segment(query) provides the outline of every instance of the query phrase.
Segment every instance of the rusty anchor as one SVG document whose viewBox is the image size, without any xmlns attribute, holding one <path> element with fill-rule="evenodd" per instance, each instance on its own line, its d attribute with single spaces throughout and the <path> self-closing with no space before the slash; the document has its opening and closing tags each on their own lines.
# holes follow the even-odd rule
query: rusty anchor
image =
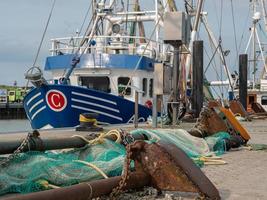
<svg viewBox="0 0 267 200">
<path fill-rule="evenodd" d="M 170 191 L 192 192 L 200 194 L 200 196 L 208 199 L 212 199 L 216 200 L 220 198 L 219 192 L 209 179 L 204 174 L 183 151 L 174 145 L 161 142 L 149 144 L 143 141 L 136 141 L 127 147 L 131 153 L 129 158 L 134 161 L 134 170 L 130 170 L 127 178 L 120 192 L 124 190 L 139 188 L 145 186 L 152 186 L 161 191 L 165 190 Z M 61 199 L 68 200 L 86 200 L 110 194 L 122 181 L 123 175 L 116 177 L 83 183 L 67 187 L 49 190 L 7 198 L 4 200 L 57 200 Z"/>
<path fill-rule="evenodd" d="M 133 154 L 133 160 L 135 161 L 135 165 L 136 171 L 143 171 L 150 176 L 151 180 L 150 185 L 159 190 L 189 192 L 198 193 L 203 196 L 209 199 L 220 199 L 219 192 L 209 179 L 205 175 L 182 150 L 173 144 L 165 143 L 161 141 L 158 143 L 148 144 L 142 141 L 136 141 L 131 147 Z"/>
</svg>

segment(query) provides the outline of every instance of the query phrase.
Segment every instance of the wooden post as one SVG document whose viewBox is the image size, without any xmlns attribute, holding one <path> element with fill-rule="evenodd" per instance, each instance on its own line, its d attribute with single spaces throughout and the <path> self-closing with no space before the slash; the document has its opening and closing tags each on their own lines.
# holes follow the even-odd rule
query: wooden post
<svg viewBox="0 0 267 200">
<path fill-rule="evenodd" d="M 247 109 L 247 74 L 248 60 L 248 56 L 247 54 L 243 54 L 239 56 L 239 99 L 241 103 L 245 109 L 246 111 Z"/>
<path fill-rule="evenodd" d="M 200 116 L 199 115 L 203 106 L 203 101 L 204 97 L 203 90 L 203 41 L 194 41 L 193 44 L 193 63 L 192 61 L 193 67 L 193 82 L 192 101 L 192 108 L 195 112 L 195 116 L 196 118 Z"/>
<path fill-rule="evenodd" d="M 176 125 L 177 121 L 178 109 L 178 98 L 179 94 L 178 90 L 179 76 L 179 44 L 178 46 L 174 46 L 173 67 L 173 96 L 173 111 L 172 124 L 175 125 Z"/>
<path fill-rule="evenodd" d="M 138 123 L 139 115 L 138 110 L 139 98 L 139 94 L 137 90 L 135 90 L 135 112 L 134 123 L 134 127 L 137 128 L 138 127 Z"/>
</svg>

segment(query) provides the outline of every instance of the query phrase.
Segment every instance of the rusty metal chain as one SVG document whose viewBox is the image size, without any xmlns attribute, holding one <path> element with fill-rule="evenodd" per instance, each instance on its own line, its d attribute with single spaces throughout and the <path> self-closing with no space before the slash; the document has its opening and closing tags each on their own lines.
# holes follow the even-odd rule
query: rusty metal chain
<svg viewBox="0 0 267 200">
<path fill-rule="evenodd" d="M 0 167 L 2 166 L 6 166 L 9 162 L 18 157 L 19 154 L 23 151 L 26 146 L 28 146 L 29 149 L 28 143 L 29 145 L 30 138 L 32 137 L 32 133 L 29 132 L 27 136 L 22 142 L 18 148 L 11 154 L 7 157 L 1 161 L 0 162 Z"/>
<path fill-rule="evenodd" d="M 206 125 L 202 123 L 204 122 L 201 122 L 202 119 L 208 116 L 209 116 L 209 111 L 210 113 L 209 109 L 204 107 L 201 111 L 198 118 L 197 119 L 196 123 L 193 128 L 196 129 L 198 129 L 202 135 L 202 131 L 205 129 L 203 127 Z"/>
<path fill-rule="evenodd" d="M 131 166 L 131 158 L 132 154 L 131 149 L 129 143 L 126 147 L 126 158 L 125 158 L 123 170 L 123 174 L 118 186 L 112 190 L 112 191 L 109 197 L 110 197 L 111 200 L 115 200 L 118 195 L 122 192 L 127 183 L 127 179 L 128 180 L 130 176 Z"/>
<path fill-rule="evenodd" d="M 118 129 L 119 133 L 120 132 L 122 140 L 122 144 L 125 146 L 130 145 L 128 144 L 134 143 L 135 140 L 133 136 L 127 132 L 121 129 Z"/>
</svg>

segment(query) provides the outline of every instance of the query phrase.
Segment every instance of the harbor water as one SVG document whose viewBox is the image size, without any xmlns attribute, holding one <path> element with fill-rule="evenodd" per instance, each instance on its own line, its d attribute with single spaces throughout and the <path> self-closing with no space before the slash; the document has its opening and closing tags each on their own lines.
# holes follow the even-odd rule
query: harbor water
<svg viewBox="0 0 267 200">
<path fill-rule="evenodd" d="M 0 120 L 0 134 L 3 133 L 9 132 L 26 131 L 30 131 L 31 129 L 31 128 L 30 124 L 28 120 Z"/>
</svg>

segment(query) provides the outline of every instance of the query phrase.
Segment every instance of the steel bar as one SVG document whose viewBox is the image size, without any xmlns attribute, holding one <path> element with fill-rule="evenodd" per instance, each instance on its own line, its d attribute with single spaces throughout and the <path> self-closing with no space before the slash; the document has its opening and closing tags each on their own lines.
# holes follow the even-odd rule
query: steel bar
<svg viewBox="0 0 267 200">
<path fill-rule="evenodd" d="M 121 179 L 121 176 L 114 177 L 85 183 L 83 183 L 67 187 L 49 190 L 22 195 L 6 198 L 2 200 L 87 200 L 109 194 L 119 183 Z M 125 189 L 129 189 L 140 188 L 145 186 L 149 184 L 150 179 L 147 174 L 141 173 L 131 173 Z"/>
</svg>

